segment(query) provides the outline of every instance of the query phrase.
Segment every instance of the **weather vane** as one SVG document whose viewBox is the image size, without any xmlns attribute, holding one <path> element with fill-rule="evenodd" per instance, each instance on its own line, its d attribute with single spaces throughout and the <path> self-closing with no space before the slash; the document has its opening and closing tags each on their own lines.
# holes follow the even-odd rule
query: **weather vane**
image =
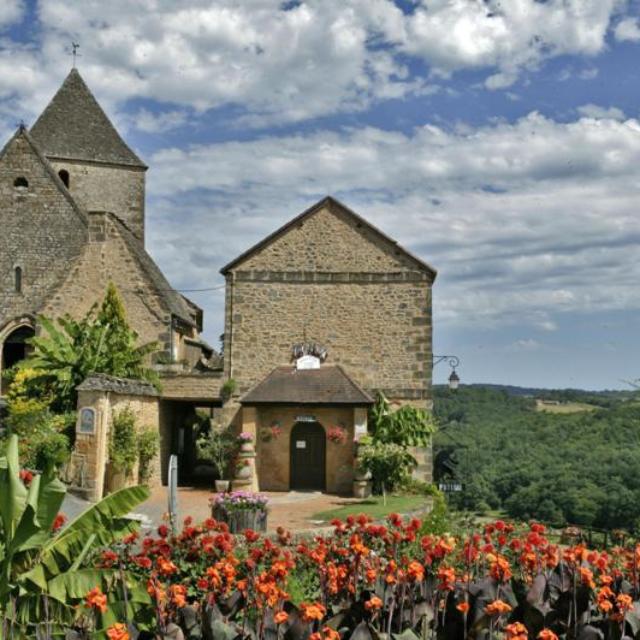
<svg viewBox="0 0 640 640">
<path fill-rule="evenodd" d="M 80 44 L 72 41 L 71 48 L 71 54 L 73 57 L 73 67 L 75 70 L 76 66 L 77 58 L 82 56 L 78 52 L 79 47 L 80 49 Z"/>
</svg>

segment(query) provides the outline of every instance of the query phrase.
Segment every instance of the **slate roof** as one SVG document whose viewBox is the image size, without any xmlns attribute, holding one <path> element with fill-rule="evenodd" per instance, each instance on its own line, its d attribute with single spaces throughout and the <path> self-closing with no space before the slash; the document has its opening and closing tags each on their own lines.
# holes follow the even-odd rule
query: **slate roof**
<svg viewBox="0 0 640 640">
<path fill-rule="evenodd" d="M 395 240 L 370 223 L 365 219 L 332 196 L 326 196 L 281 227 L 269 235 L 223 267 L 220 271 L 224 276 L 232 269 L 270 244 L 300 222 L 314 214 L 325 206 L 337 208 L 371 231 L 391 246 L 400 251 L 414 262 L 419 269 L 428 272 L 433 280 L 437 275 L 437 270 L 427 263 L 413 254 L 403 247 Z"/>
<path fill-rule="evenodd" d="M 92 374 L 75 389 L 78 391 L 106 391 L 113 392 L 125 395 L 152 396 L 159 396 L 157 389 L 150 383 L 145 381 L 120 378 L 103 374 Z"/>
<path fill-rule="evenodd" d="M 137 167 L 146 169 L 146 166 L 122 139 L 76 69 L 72 69 L 60 88 L 31 129 L 31 135 L 44 154 L 51 158 L 82 160 Z"/>
<path fill-rule="evenodd" d="M 126 244 L 148 277 L 157 293 L 163 300 L 168 311 L 174 316 L 191 326 L 197 326 L 195 315 L 183 296 L 177 291 L 173 289 L 160 269 L 145 249 L 142 243 L 125 224 L 114 214 L 106 212 L 118 226 Z"/>
<path fill-rule="evenodd" d="M 323 404 L 336 405 L 368 405 L 374 402 L 373 398 L 348 376 L 340 366 L 324 366 L 318 369 L 304 370 L 296 370 L 293 366 L 281 367 L 276 368 L 262 381 L 241 398 L 241 403 L 246 405 L 263 404 L 278 404 L 313 405 Z"/>
</svg>

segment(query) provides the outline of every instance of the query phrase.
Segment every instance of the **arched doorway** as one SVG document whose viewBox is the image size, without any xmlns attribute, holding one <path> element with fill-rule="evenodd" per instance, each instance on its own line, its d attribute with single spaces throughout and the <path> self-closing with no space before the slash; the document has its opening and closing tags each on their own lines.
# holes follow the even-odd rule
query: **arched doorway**
<svg viewBox="0 0 640 640">
<path fill-rule="evenodd" d="M 29 352 L 29 346 L 26 341 L 35 335 L 34 329 L 29 326 L 23 325 L 17 327 L 7 335 L 1 345 L 0 371 L 0 375 L 22 360 L 26 358 Z M 6 386 L 8 384 L 3 375 L 0 379 L 0 395 L 4 395 L 7 391 Z"/>
<path fill-rule="evenodd" d="M 324 429 L 318 422 L 297 422 L 291 431 L 290 448 L 290 489 L 295 490 L 325 490 L 326 482 L 326 437 Z"/>
</svg>

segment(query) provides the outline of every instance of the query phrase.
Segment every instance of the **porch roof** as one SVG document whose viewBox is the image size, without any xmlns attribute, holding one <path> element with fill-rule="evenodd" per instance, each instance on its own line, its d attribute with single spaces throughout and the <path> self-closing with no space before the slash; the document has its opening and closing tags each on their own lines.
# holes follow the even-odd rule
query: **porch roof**
<svg viewBox="0 0 640 640">
<path fill-rule="evenodd" d="M 340 366 L 323 366 L 319 369 L 299 370 L 291 366 L 276 368 L 262 381 L 241 398 L 241 404 L 246 405 L 269 404 L 318 405 L 369 405 L 374 403 L 373 398 L 348 376 Z"/>
</svg>

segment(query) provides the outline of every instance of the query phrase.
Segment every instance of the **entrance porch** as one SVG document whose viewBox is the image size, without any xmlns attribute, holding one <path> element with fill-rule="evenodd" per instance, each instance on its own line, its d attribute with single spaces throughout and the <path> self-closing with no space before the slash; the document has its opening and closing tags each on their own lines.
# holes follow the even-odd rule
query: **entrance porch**
<svg viewBox="0 0 640 640">
<path fill-rule="evenodd" d="M 353 489 L 356 440 L 367 432 L 367 411 L 373 401 L 370 396 L 354 383 L 340 367 L 329 366 L 314 370 L 300 370 L 284 367 L 276 369 L 262 382 L 242 398 L 242 431 L 252 435 L 256 444 L 255 474 L 253 488 L 262 491 L 325 491 L 332 494 L 350 495 Z"/>
</svg>

